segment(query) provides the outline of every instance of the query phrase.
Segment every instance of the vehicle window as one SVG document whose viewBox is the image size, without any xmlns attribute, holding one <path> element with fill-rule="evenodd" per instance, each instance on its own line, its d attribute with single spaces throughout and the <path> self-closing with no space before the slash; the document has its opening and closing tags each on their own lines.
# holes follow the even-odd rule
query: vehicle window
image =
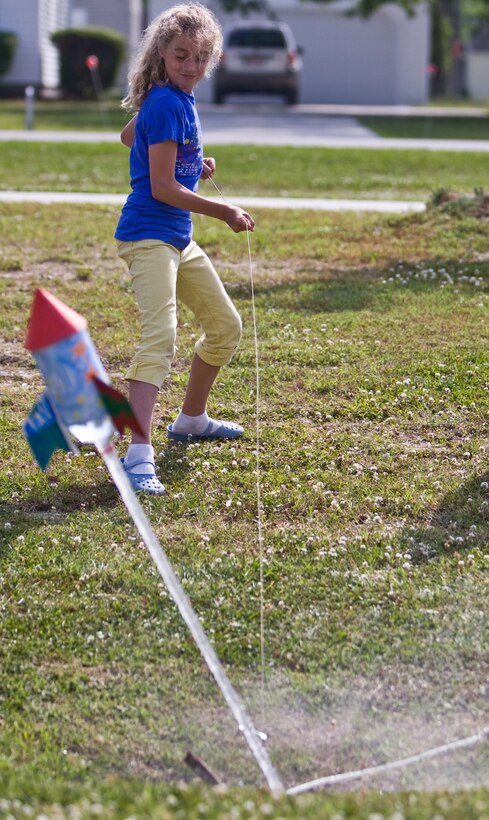
<svg viewBox="0 0 489 820">
<path fill-rule="evenodd" d="M 266 29 L 243 29 L 232 32 L 229 37 L 228 46 L 233 47 L 251 47 L 274 48 L 280 48 L 282 49 L 286 47 L 285 38 L 283 34 L 280 30 Z"/>
</svg>

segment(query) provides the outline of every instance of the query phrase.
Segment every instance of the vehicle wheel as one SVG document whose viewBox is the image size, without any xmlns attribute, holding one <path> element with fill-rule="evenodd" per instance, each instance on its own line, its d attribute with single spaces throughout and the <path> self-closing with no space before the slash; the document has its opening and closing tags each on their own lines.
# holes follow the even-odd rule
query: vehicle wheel
<svg viewBox="0 0 489 820">
<path fill-rule="evenodd" d="M 288 105 L 294 105 L 298 103 L 298 93 L 297 89 L 294 89 L 287 91 L 285 97 L 286 97 L 286 101 Z"/>
<path fill-rule="evenodd" d="M 213 103 L 218 104 L 223 104 L 224 100 L 224 94 L 221 90 L 217 89 L 214 89 L 213 96 Z"/>
</svg>

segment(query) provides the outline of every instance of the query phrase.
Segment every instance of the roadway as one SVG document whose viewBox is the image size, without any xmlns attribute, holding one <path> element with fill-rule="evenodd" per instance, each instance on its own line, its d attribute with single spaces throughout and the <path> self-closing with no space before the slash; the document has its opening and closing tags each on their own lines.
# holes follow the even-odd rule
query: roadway
<svg viewBox="0 0 489 820">
<path fill-rule="evenodd" d="M 449 140 L 431 139 L 428 132 L 424 139 L 396 139 L 380 137 L 358 122 L 357 117 L 365 113 L 398 116 L 403 115 L 439 117 L 458 114 L 468 117 L 487 116 L 483 108 L 465 109 L 411 108 L 404 106 L 383 107 L 310 105 L 301 105 L 290 107 L 275 103 L 245 102 L 218 106 L 207 103 L 199 105 L 205 144 L 210 145 L 235 144 L 250 144 L 276 146 L 291 146 L 381 149 L 413 149 L 466 152 L 472 151 L 489 152 L 489 140 Z M 35 129 L 0 131 L 0 141 L 93 142 L 119 142 L 119 133 L 107 131 L 43 131 Z"/>
</svg>

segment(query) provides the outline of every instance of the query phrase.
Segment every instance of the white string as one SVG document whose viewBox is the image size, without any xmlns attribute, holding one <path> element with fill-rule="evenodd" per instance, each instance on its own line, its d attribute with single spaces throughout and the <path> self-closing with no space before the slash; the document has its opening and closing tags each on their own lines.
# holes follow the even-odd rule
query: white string
<svg viewBox="0 0 489 820">
<path fill-rule="evenodd" d="M 259 555 L 260 640 L 261 717 L 263 721 L 264 709 L 265 669 L 265 624 L 264 612 L 265 608 L 264 597 L 264 551 L 263 522 L 261 492 L 260 429 L 260 372 L 259 349 L 254 286 L 253 268 L 251 252 L 250 231 L 246 228 L 250 286 L 255 357 L 255 394 L 256 398 L 255 409 L 256 429 L 255 436 L 256 458 L 256 486 L 257 508 L 257 520 Z M 208 177 L 211 182 L 224 202 L 228 202 L 212 177 Z"/>
<path fill-rule="evenodd" d="M 309 781 L 287 789 L 286 794 L 291 796 L 326 787 L 361 779 L 366 779 L 382 773 L 414 765 L 450 752 L 479 745 L 489 740 L 489 725 L 477 734 L 429 749 L 417 754 L 382 764 L 348 772 L 339 773 Z M 249 270 L 255 354 L 256 410 L 256 473 L 257 515 L 260 569 L 260 652 L 261 674 L 261 703 L 262 719 L 264 708 L 265 660 L 264 603 L 264 549 L 261 495 L 260 432 L 260 382 L 259 349 L 250 238 L 250 233 L 247 227 L 247 238 Z M 208 177 L 225 203 L 227 201 L 212 177 Z"/>
<path fill-rule="evenodd" d="M 264 613 L 264 550 L 262 504 L 261 499 L 261 470 L 260 447 L 260 372 L 259 349 L 255 301 L 253 270 L 251 254 L 250 233 L 247 228 L 247 240 L 252 312 L 255 356 L 255 372 L 256 406 L 255 410 L 256 428 L 256 485 L 257 507 L 257 518 L 259 553 L 260 616 L 260 655 L 261 677 L 261 711 L 263 720 L 265 679 L 265 636 Z"/>
<path fill-rule="evenodd" d="M 288 789 L 286 795 L 296 795 L 304 792 L 351 781 L 357 779 L 372 777 L 377 774 L 413 765 L 455 750 L 477 745 L 489 739 L 489 727 L 486 727 L 477 734 L 429 749 L 421 753 L 383 764 L 354 771 L 336 774 L 310 781 Z"/>
</svg>

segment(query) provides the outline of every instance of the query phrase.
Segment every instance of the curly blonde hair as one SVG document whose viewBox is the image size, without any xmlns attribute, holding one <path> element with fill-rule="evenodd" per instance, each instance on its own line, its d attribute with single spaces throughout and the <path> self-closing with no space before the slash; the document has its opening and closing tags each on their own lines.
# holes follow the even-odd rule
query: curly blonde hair
<svg viewBox="0 0 489 820">
<path fill-rule="evenodd" d="M 150 24 L 144 34 L 130 71 L 128 81 L 129 92 L 122 102 L 122 107 L 129 110 L 138 111 L 151 88 L 156 85 L 164 85 L 167 81 L 164 59 L 160 56 L 162 48 L 166 47 L 174 37 L 183 34 L 194 39 L 199 48 L 205 49 L 210 54 L 205 73 L 208 77 L 218 62 L 221 55 L 223 42 L 222 29 L 215 15 L 206 7 L 198 3 L 188 3 L 174 6 L 165 11 Z"/>
</svg>

